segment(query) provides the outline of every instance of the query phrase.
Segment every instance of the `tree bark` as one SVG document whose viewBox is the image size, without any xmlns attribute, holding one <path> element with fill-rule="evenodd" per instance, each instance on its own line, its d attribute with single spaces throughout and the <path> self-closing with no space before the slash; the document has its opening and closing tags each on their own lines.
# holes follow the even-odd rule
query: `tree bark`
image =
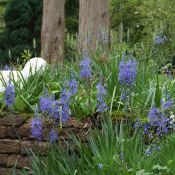
<svg viewBox="0 0 175 175">
<path fill-rule="evenodd" d="M 89 50 L 93 52 L 96 50 L 96 43 L 100 36 L 102 32 L 104 32 L 109 35 L 107 36 L 109 37 L 110 20 L 109 15 L 109 0 L 80 0 L 80 4 L 79 21 L 79 47 L 80 51 L 85 50 Z"/>
<path fill-rule="evenodd" d="M 64 44 L 65 24 L 65 11 L 64 6 L 65 4 L 65 0 L 43 0 L 43 14 L 42 21 L 41 40 L 41 54 L 42 58 L 46 60 L 48 63 L 52 64 L 63 63 L 64 57 Z"/>
</svg>

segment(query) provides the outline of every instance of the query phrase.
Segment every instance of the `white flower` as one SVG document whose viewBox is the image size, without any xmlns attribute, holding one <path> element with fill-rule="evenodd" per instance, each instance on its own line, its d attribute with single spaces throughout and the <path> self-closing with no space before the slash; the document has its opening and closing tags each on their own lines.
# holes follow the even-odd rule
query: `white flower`
<svg viewBox="0 0 175 175">
<path fill-rule="evenodd" d="M 175 119 L 175 115 L 171 115 L 170 118 L 170 120 L 171 118 L 174 123 Z"/>
</svg>

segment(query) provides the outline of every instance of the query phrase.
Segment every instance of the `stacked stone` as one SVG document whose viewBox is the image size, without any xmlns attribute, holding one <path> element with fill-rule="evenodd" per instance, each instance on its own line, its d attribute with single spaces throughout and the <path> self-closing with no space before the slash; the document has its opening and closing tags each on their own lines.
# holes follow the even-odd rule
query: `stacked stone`
<svg viewBox="0 0 175 175">
<path fill-rule="evenodd" d="M 47 141 L 47 139 L 46 135 L 50 128 L 50 126 L 47 122 L 43 128 L 45 128 L 42 141 L 38 143 L 32 138 L 31 133 L 31 120 L 29 117 L 23 116 L 7 115 L 9 116 L 0 117 L 0 175 L 11 175 L 15 167 L 17 171 L 25 167 L 30 167 L 30 159 L 28 155 L 28 150 L 31 149 L 35 152 L 39 153 L 43 155 L 46 155 L 47 149 L 49 145 Z M 65 145 L 63 140 L 70 141 L 68 134 L 72 133 L 79 137 L 80 138 L 85 138 L 86 130 L 87 129 L 83 129 L 84 124 L 76 121 L 77 120 L 71 119 L 64 126 L 62 132 L 60 132 L 58 145 L 59 144 L 64 147 Z"/>
</svg>

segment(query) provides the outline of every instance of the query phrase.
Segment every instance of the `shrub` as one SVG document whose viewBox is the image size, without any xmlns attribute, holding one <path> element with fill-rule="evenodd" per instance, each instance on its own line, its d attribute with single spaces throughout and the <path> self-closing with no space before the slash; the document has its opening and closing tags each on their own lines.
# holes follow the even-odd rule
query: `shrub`
<svg viewBox="0 0 175 175">
<path fill-rule="evenodd" d="M 39 37 L 40 39 L 40 34 L 42 10 L 42 1 L 40 0 L 10 0 L 7 6 L 6 12 L 5 15 L 5 21 L 6 25 L 5 29 L 3 33 L 1 33 L 0 41 L 2 44 L 0 47 L 1 54 L 0 63 L 2 64 L 9 61 L 9 53 L 8 51 L 10 50 L 12 54 L 10 59 L 12 59 L 10 61 L 15 63 L 19 57 L 20 58 L 23 50 L 32 50 L 32 46 L 33 38 L 35 38 L 37 43 L 37 47 L 36 50 L 39 51 L 40 46 Z M 22 62 L 21 58 L 19 61 Z"/>
</svg>

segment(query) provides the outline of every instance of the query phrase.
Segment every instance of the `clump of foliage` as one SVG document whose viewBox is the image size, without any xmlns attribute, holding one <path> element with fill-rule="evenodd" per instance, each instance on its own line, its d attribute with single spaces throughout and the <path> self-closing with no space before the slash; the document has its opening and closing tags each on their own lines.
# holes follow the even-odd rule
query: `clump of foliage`
<svg viewBox="0 0 175 175">
<path fill-rule="evenodd" d="M 157 2 L 150 0 L 144 2 L 137 0 L 127 1 L 115 0 L 111 0 L 111 6 L 110 10 L 111 16 L 111 28 L 114 33 L 117 34 L 118 41 L 117 44 L 123 42 L 128 42 L 129 46 L 133 48 L 135 44 L 140 47 L 140 43 L 143 42 L 146 47 L 147 52 L 150 51 L 153 53 L 158 52 L 162 58 L 165 54 L 166 59 L 171 61 L 173 57 L 174 53 L 174 31 L 173 33 L 174 25 L 174 4 L 169 0 L 160 0 Z M 30 50 L 34 57 L 35 54 L 39 55 L 40 51 L 40 35 L 41 27 L 42 5 L 42 0 L 27 0 L 21 1 L 13 0 L 9 0 L 5 16 L 5 22 L 6 24 L 5 31 L 1 33 L 0 38 L 1 44 L 0 49 L 1 57 L 1 64 L 8 62 L 10 58 L 11 61 L 16 63 L 18 57 L 21 61 L 21 53 L 25 50 Z M 66 0 L 65 8 L 65 12 L 66 18 L 65 17 L 66 29 L 67 33 L 74 35 L 78 30 L 79 0 Z M 75 58 L 76 49 L 74 49 L 74 43 L 69 41 L 65 38 L 65 52 L 66 58 L 70 59 Z M 160 45 L 162 46 L 155 46 L 152 42 L 157 35 L 166 35 L 167 39 L 165 44 Z M 33 39 L 35 37 L 36 41 L 34 48 L 32 47 Z M 11 51 L 9 54 L 9 50 Z"/>
<path fill-rule="evenodd" d="M 64 66 L 48 66 L 42 74 L 38 73 L 32 76 L 27 80 L 23 81 L 23 87 L 21 88 L 19 82 L 14 82 L 16 95 L 16 103 L 15 105 L 16 111 L 26 111 L 30 112 L 33 111 L 33 107 L 38 103 L 40 97 L 43 93 L 45 88 L 48 89 L 49 93 L 55 96 L 56 100 L 60 98 L 61 89 L 63 89 L 63 82 L 66 82 L 72 79 L 71 75 L 73 74 L 79 85 L 78 92 L 75 97 L 75 100 L 70 104 L 73 117 L 82 118 L 87 116 L 91 116 L 97 111 L 96 108 L 97 101 L 96 97 L 98 89 L 95 87 L 99 83 L 105 86 L 107 92 L 106 101 L 112 116 L 122 111 L 128 115 L 139 115 L 146 116 L 151 107 L 160 107 L 162 98 L 165 98 L 164 91 L 166 90 L 172 100 L 175 98 L 175 93 L 173 87 L 175 82 L 172 80 L 171 70 L 165 74 L 160 74 L 159 67 L 154 60 L 147 61 L 147 57 L 146 53 L 140 54 L 138 58 L 132 55 L 132 50 L 125 52 L 121 51 L 126 49 L 127 45 L 119 45 L 118 48 L 113 45 L 111 51 L 105 55 L 100 50 L 94 55 L 83 55 L 83 58 L 86 58 L 85 61 L 76 60 L 75 62 L 67 61 Z M 86 72 L 92 76 L 84 79 L 82 77 Z M 3 102 L 1 99 L 1 106 L 3 109 Z M 90 71 L 86 69 L 90 67 Z"/>
<path fill-rule="evenodd" d="M 75 136 L 70 136 L 71 141 L 73 141 L 73 145 L 65 141 L 66 148 L 64 149 L 58 144 L 54 143 L 49 149 L 46 157 L 39 157 L 39 155 L 30 152 L 32 161 L 32 168 L 27 170 L 23 169 L 22 174 L 32 173 L 40 175 L 41 174 L 45 175 L 52 171 L 52 174 L 57 174 L 57 173 L 69 175 L 75 174 L 76 175 L 84 175 L 88 174 L 99 175 L 97 174 L 105 175 L 107 174 L 114 175 L 118 174 L 123 175 L 131 175 L 138 174 L 136 175 L 149 174 L 163 174 L 170 175 L 175 173 L 175 152 L 173 148 L 175 145 L 175 138 L 174 134 L 170 135 L 166 138 L 158 142 L 153 142 L 148 145 L 143 142 L 143 132 L 140 128 L 133 129 L 131 124 L 129 123 L 124 124 L 123 122 L 115 124 L 109 119 L 103 121 L 101 130 L 99 129 L 91 130 L 88 135 L 85 141 L 80 139 Z"/>
</svg>

